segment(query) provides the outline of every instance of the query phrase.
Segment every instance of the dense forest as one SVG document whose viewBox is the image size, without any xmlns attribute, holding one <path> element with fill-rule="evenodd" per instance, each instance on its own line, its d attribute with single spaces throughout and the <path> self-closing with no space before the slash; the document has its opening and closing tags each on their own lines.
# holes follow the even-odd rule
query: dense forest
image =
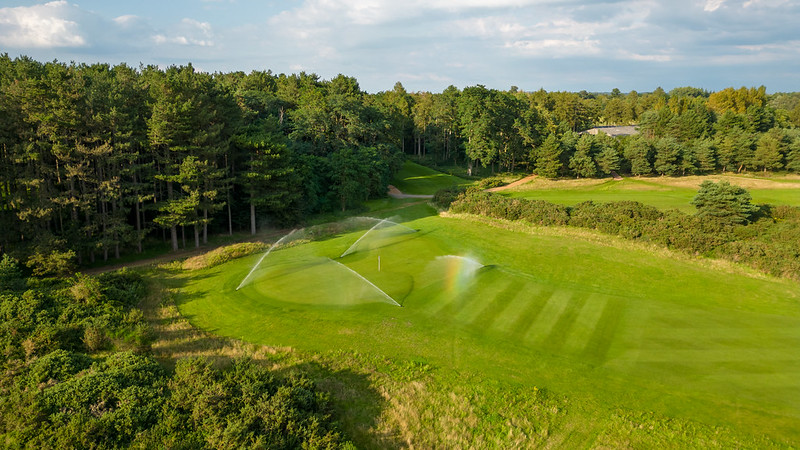
<svg viewBox="0 0 800 450">
<path fill-rule="evenodd" d="M 208 241 L 208 232 L 225 232 L 292 223 L 316 213 L 350 208 L 369 198 L 384 196 L 389 179 L 407 154 L 435 164 L 463 165 L 475 170 L 528 170 L 547 177 L 598 177 L 612 172 L 674 176 L 722 171 L 800 171 L 800 93 L 767 95 L 765 88 L 729 88 L 715 93 L 689 87 L 643 93 L 614 91 L 604 94 L 489 89 L 479 85 L 460 90 L 452 86 L 439 93 L 408 93 L 399 82 L 392 90 L 371 94 L 361 91 L 356 78 L 340 75 L 328 81 L 307 73 L 287 75 L 268 72 L 202 74 L 190 65 L 170 68 L 48 63 L 2 55 L 0 65 L 0 253 L 10 253 L 40 275 L 64 273 L 78 265 L 140 251 L 146 239 L 164 239 L 175 249 Z M 593 126 L 638 124 L 640 134 L 619 138 L 579 133 Z"/>
</svg>

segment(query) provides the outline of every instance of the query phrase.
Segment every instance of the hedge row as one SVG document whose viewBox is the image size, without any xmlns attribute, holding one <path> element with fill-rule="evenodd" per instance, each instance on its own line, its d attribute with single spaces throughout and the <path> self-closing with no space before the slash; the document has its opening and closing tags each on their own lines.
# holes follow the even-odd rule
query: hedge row
<svg viewBox="0 0 800 450">
<path fill-rule="evenodd" d="M 764 272 L 777 276 L 800 279 L 800 207 L 760 205 L 760 210 L 751 224 L 731 225 L 674 210 L 662 211 L 654 207 L 631 201 L 604 203 L 585 202 L 569 207 L 538 200 L 510 198 L 474 189 L 460 192 L 457 197 L 452 192 L 438 196 L 442 201 L 439 206 L 448 207 L 451 212 L 474 214 L 509 220 L 520 220 L 539 226 L 570 226 L 593 229 L 628 239 L 649 242 L 693 254 L 720 258 L 743 263 Z"/>
</svg>

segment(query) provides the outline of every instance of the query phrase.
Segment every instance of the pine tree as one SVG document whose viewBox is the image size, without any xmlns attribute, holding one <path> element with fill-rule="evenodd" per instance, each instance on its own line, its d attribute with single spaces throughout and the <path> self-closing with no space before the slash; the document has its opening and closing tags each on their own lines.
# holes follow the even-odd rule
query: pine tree
<svg viewBox="0 0 800 450">
<path fill-rule="evenodd" d="M 559 141 L 554 135 L 550 135 L 536 151 L 535 166 L 537 174 L 543 177 L 550 178 L 554 178 L 558 177 L 563 166 L 560 157 L 562 152 L 562 148 Z"/>
<path fill-rule="evenodd" d="M 753 156 L 754 164 L 765 171 L 769 170 L 774 170 L 782 168 L 785 149 L 786 147 L 785 136 L 781 130 L 777 128 L 773 129 L 762 135 L 759 139 Z"/>
<path fill-rule="evenodd" d="M 238 181 L 241 188 L 248 196 L 250 208 L 250 222 L 251 234 L 256 234 L 257 228 L 257 208 L 263 208 L 270 213 L 277 213 L 289 206 L 297 198 L 291 183 L 293 170 L 289 165 L 289 156 L 287 147 L 282 137 L 276 130 L 277 124 L 269 120 L 262 120 L 241 131 L 233 140 L 234 148 L 247 158 L 244 166 L 238 177 Z"/>
<path fill-rule="evenodd" d="M 700 186 L 699 190 L 692 203 L 697 209 L 697 216 L 726 225 L 746 223 L 758 211 L 758 207 L 751 204 L 751 196 L 745 189 L 731 184 L 726 181 L 716 183 L 706 180 Z"/>
</svg>

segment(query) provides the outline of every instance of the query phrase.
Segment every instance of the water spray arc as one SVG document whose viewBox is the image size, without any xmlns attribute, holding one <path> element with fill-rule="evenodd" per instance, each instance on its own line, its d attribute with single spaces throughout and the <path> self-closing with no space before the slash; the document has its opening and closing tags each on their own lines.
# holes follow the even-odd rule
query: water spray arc
<svg viewBox="0 0 800 450">
<path fill-rule="evenodd" d="M 294 229 L 289 233 L 284 236 L 270 246 L 269 248 L 262 256 L 236 288 L 237 291 L 245 285 L 249 278 L 257 269 L 262 262 L 271 252 L 275 248 L 284 241 L 284 240 L 298 231 L 298 229 Z"/>
<path fill-rule="evenodd" d="M 346 250 L 341 254 L 339 258 L 341 258 L 353 252 L 361 240 L 362 240 L 373 231 L 378 228 L 382 225 L 386 223 L 392 226 L 399 226 L 405 228 L 410 232 L 416 232 L 416 230 L 409 228 L 392 221 L 387 218 L 381 220 L 367 231 L 361 236 Z"/>
<path fill-rule="evenodd" d="M 357 272 L 349 267 L 339 262 L 329 258 L 329 260 L 337 264 L 350 272 L 368 284 L 376 290 L 390 302 L 397 306 L 402 307 L 402 305 L 400 304 L 373 283 Z"/>
</svg>

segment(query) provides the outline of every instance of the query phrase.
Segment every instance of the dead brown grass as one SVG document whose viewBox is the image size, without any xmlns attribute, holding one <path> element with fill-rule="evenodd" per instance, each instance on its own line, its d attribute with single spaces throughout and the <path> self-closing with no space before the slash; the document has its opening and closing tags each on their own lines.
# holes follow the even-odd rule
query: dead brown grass
<svg viewBox="0 0 800 450">
<path fill-rule="evenodd" d="M 186 259 L 183 264 L 184 270 L 196 270 L 215 266 L 221 264 L 230 260 L 266 250 L 269 246 L 260 242 L 243 242 L 216 248 L 208 252 Z"/>
<path fill-rule="evenodd" d="M 149 285 L 149 293 L 139 306 L 156 335 L 156 339 L 151 348 L 154 357 L 167 367 L 173 368 L 178 359 L 190 357 L 204 357 L 220 368 L 226 366 L 235 358 L 248 357 L 258 361 L 267 362 L 274 366 L 275 356 L 281 353 L 291 353 L 291 348 L 278 348 L 252 344 L 238 340 L 219 337 L 196 328 L 189 323 L 180 313 L 172 298 L 176 289 L 168 287 L 156 277 L 148 277 Z"/>
</svg>

